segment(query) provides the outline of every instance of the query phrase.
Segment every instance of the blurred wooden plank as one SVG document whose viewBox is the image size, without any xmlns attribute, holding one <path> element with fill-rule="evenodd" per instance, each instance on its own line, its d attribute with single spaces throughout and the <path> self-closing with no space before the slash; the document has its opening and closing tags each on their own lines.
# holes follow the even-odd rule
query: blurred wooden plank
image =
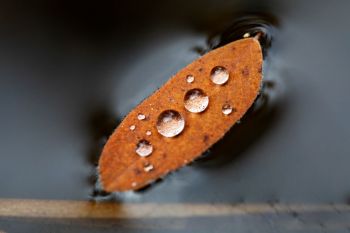
<svg viewBox="0 0 350 233">
<path fill-rule="evenodd" d="M 256 214 L 270 214 L 303 213 L 332 213 L 336 214 L 350 211 L 350 206 L 345 204 L 249 204 L 238 204 L 234 205 L 228 204 L 196 204 L 178 203 L 174 204 L 152 203 L 100 203 L 84 201 L 45 200 L 0 199 L 0 217 L 16 217 L 41 218 L 100 219 L 136 219 L 140 218 L 144 219 L 153 218 L 176 218 L 199 217 L 214 217 L 239 215 L 240 216 Z"/>
<path fill-rule="evenodd" d="M 350 206 L 343 204 L 242 204 L 235 205 L 229 204 L 203 204 L 183 203 L 176 204 L 150 203 L 96 203 L 84 201 L 34 200 L 0 199 L 0 233 L 21 232 L 35 233 L 37 232 L 94 233 L 102 232 L 107 233 L 132 233 L 136 232 L 159 233 L 191 233 L 196 232 L 209 233 L 218 232 L 222 233 L 231 232 L 247 233 L 251 232 L 268 233 L 272 232 L 295 233 L 313 233 L 330 232 L 337 233 L 350 231 Z"/>
</svg>

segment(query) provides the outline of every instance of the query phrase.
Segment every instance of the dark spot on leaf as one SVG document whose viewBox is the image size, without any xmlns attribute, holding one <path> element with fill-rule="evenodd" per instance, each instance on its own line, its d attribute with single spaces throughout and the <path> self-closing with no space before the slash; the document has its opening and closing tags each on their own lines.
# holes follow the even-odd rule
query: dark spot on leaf
<svg viewBox="0 0 350 233">
<path fill-rule="evenodd" d="M 134 171 L 136 175 L 140 175 L 141 173 L 141 171 L 137 168 L 135 168 Z"/>
<path fill-rule="evenodd" d="M 246 77 L 249 76 L 249 70 L 248 66 L 245 66 L 243 70 L 242 68 L 242 75 Z"/>
<path fill-rule="evenodd" d="M 205 144 L 208 143 L 209 137 L 209 135 L 204 135 L 203 140 L 203 141 Z"/>
</svg>

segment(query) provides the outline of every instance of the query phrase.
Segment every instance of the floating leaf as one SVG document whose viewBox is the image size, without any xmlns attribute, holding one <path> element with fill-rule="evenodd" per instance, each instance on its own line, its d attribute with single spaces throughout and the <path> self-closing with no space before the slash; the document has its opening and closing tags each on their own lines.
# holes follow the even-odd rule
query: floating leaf
<svg viewBox="0 0 350 233">
<path fill-rule="evenodd" d="M 100 179 L 105 190 L 110 192 L 115 191 L 123 191 L 139 189 L 170 172 L 175 170 L 194 160 L 221 138 L 245 113 L 253 103 L 259 92 L 262 78 L 262 53 L 259 41 L 253 37 L 236 41 L 208 53 L 181 70 L 158 90 L 130 112 L 108 140 L 103 150 L 99 163 L 99 169 Z"/>
</svg>

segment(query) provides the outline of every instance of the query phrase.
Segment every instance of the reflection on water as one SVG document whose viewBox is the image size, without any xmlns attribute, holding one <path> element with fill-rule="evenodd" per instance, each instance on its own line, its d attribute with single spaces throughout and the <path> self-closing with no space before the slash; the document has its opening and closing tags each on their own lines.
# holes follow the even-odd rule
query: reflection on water
<svg viewBox="0 0 350 233">
<path fill-rule="evenodd" d="M 232 21 L 230 26 L 223 30 L 213 32 L 208 36 L 207 43 L 207 47 L 202 47 L 196 46 L 192 49 L 197 52 L 201 55 L 211 50 L 219 47 L 236 40 L 241 39 L 246 36 L 252 37 L 260 33 L 261 35 L 259 39 L 261 45 L 263 50 L 264 56 L 266 56 L 268 48 L 271 46 L 274 34 L 276 33 L 276 29 L 279 25 L 278 19 L 272 14 L 268 12 L 243 12 L 232 15 Z"/>
</svg>

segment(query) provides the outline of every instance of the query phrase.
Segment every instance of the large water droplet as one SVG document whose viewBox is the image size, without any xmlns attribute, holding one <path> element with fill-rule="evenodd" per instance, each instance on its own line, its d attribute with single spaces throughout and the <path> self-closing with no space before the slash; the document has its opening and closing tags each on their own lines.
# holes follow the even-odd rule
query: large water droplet
<svg viewBox="0 0 350 233">
<path fill-rule="evenodd" d="M 224 84 L 228 81 L 229 77 L 229 73 L 225 68 L 220 66 L 217 66 L 213 68 L 211 72 L 211 78 L 212 82 L 219 85 L 223 85 Z"/>
<path fill-rule="evenodd" d="M 143 120 L 147 117 L 145 115 L 140 113 L 140 115 L 139 113 L 137 117 L 138 119 L 139 120 Z"/>
<path fill-rule="evenodd" d="M 202 112 L 208 107 L 209 101 L 209 97 L 200 89 L 191 89 L 185 94 L 184 101 L 185 108 L 189 111 L 194 113 L 198 113 Z"/>
<path fill-rule="evenodd" d="M 132 131 L 134 131 L 136 128 L 136 126 L 134 125 L 132 125 L 128 128 Z"/>
<path fill-rule="evenodd" d="M 136 152 L 138 155 L 142 157 L 146 157 L 150 155 L 153 151 L 153 145 L 152 147 L 151 143 L 146 140 L 140 140 L 137 145 L 136 148 Z"/>
<path fill-rule="evenodd" d="M 189 83 L 190 83 L 194 82 L 194 78 L 195 79 L 193 75 L 189 75 L 186 77 L 186 81 Z"/>
<path fill-rule="evenodd" d="M 224 104 L 222 108 L 222 112 L 224 115 L 228 115 L 232 113 L 233 109 L 231 105 L 227 104 Z"/>
<path fill-rule="evenodd" d="M 157 129 L 160 134 L 166 137 L 172 137 L 176 136 L 182 132 L 184 128 L 185 124 L 185 120 L 184 119 L 180 114 L 180 113 L 174 110 L 166 110 L 159 115 L 157 122 Z"/>
</svg>

